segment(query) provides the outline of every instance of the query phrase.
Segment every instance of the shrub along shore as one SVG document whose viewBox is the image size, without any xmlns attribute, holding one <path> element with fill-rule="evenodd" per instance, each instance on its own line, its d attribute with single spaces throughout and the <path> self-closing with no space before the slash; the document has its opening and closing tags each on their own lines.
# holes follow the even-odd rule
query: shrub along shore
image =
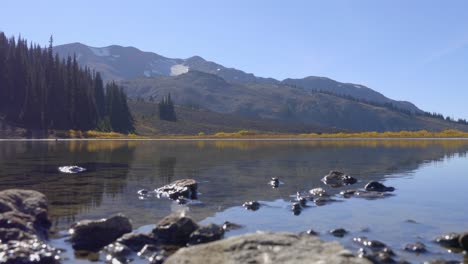
<svg viewBox="0 0 468 264">
<path fill-rule="evenodd" d="M 196 135 L 155 135 L 149 136 L 133 134 L 124 134 L 113 132 L 89 131 L 82 131 L 70 130 L 68 131 L 58 131 L 51 135 L 51 138 L 57 138 L 84 139 L 88 138 L 103 139 L 232 139 L 290 139 L 355 139 L 388 139 L 395 138 L 399 139 L 428 138 L 468 138 L 468 132 L 453 130 L 446 130 L 438 132 L 432 132 L 424 130 L 416 131 L 378 132 L 332 133 L 320 133 L 298 134 L 269 133 L 245 130 L 241 130 L 237 132 L 220 132 L 213 134 L 206 134 L 201 132 Z"/>
</svg>

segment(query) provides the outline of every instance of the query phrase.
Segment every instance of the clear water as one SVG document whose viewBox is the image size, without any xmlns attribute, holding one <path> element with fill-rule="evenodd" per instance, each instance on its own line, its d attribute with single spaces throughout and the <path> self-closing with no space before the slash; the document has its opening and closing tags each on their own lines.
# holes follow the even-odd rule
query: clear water
<svg viewBox="0 0 468 264">
<path fill-rule="evenodd" d="M 134 228 L 148 230 L 161 219 L 172 212 L 184 211 L 201 223 L 229 221 L 244 225 L 242 229 L 230 232 L 227 236 L 262 230 L 299 232 L 313 228 L 325 240 L 337 240 L 354 252 L 360 247 L 352 242 L 352 238 L 361 235 L 387 243 L 401 258 L 417 264 L 430 259 L 464 260 L 464 255 L 450 252 L 433 243 L 432 239 L 445 233 L 468 231 L 468 158 L 468 140 L 366 140 L 262 141 L 235 141 L 64 141 L 40 142 L 8 141 L 0 142 L 0 189 L 21 188 L 38 190 L 46 194 L 50 204 L 49 212 L 55 231 L 66 230 L 73 222 L 83 219 L 103 218 L 116 213 L 124 213 L 132 219 Z M 340 201 L 319 207 L 312 206 L 303 210 L 297 217 L 289 209 L 296 192 L 322 187 L 333 194 L 350 187 L 330 189 L 319 180 L 332 169 L 341 170 L 359 179 L 358 183 L 350 188 L 362 188 L 369 180 L 378 180 L 396 188 L 393 196 L 380 200 L 346 199 L 335 197 Z M 150 199 L 140 200 L 136 192 L 141 188 L 153 189 L 181 178 L 195 178 L 199 183 L 199 203 L 181 206 L 167 200 Z M 425 242 L 429 253 L 418 255 L 401 250 L 406 243 Z M 79 165 L 87 168 L 88 172 L 77 174 L 60 174 L 56 168 L 65 165 Z M 247 200 L 259 200 L 263 206 L 256 212 L 246 211 L 241 205 Z M 333 238 L 326 231 L 340 226 L 351 232 L 343 238 Z M 69 263 L 77 263 L 69 246 L 60 239 L 53 242 L 67 249 Z M 278 177 L 284 184 L 273 190 L 267 183 L 271 177 Z"/>
</svg>

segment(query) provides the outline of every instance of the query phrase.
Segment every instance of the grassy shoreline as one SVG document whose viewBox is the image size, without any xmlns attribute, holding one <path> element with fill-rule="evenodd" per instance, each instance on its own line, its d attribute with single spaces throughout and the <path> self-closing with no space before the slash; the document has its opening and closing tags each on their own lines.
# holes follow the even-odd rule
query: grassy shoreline
<svg viewBox="0 0 468 264">
<path fill-rule="evenodd" d="M 468 139 L 468 132 L 464 132 L 456 130 L 446 130 L 438 132 L 430 132 L 425 130 L 415 131 L 383 132 L 368 132 L 346 133 L 327 133 L 317 134 L 317 133 L 303 134 L 260 133 L 260 132 L 243 130 L 236 132 L 229 133 L 225 132 L 220 132 L 213 134 L 205 134 L 202 132 L 196 135 L 154 135 L 148 136 L 132 134 L 124 134 L 113 132 L 89 131 L 83 131 L 70 130 L 66 131 L 53 131 L 53 133 L 49 133 L 49 137 L 43 138 L 31 138 L 23 137 L 0 139 L 3 140 L 93 140 L 270 140 L 336 140 L 345 139 L 349 140 L 360 139 L 378 140 L 389 139 Z"/>
</svg>

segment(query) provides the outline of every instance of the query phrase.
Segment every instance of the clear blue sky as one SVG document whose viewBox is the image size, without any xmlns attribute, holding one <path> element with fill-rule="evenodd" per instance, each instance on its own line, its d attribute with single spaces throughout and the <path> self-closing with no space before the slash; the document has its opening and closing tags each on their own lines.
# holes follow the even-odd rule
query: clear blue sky
<svg viewBox="0 0 468 264">
<path fill-rule="evenodd" d="M 253 0 L 222 1 L 218 0 L 124 1 L 87 0 L 73 1 L 56 0 L 50 1 L 1 1 L 0 30 L 9 35 L 21 35 L 27 39 L 45 45 L 52 33 L 57 45 L 73 42 L 79 42 L 99 47 L 115 44 L 134 47 L 166 56 L 183 58 L 198 55 L 229 67 L 233 67 L 265 77 L 283 78 L 292 77 L 298 78 L 311 75 L 328 77 L 344 82 L 352 82 L 366 85 L 394 99 L 411 101 L 425 110 L 438 112 L 455 117 L 468 118 L 468 1 L 386 0 L 367 0 L 345 1 L 329 0 L 317 1 L 309 0 L 297 1 Z"/>
</svg>

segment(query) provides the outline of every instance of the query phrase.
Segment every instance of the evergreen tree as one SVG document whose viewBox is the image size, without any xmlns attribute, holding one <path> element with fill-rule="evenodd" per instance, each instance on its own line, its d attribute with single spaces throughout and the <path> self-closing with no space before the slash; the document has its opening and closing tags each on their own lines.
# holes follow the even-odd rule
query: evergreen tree
<svg viewBox="0 0 468 264">
<path fill-rule="evenodd" d="M 171 95 L 169 92 L 168 96 L 163 97 L 161 101 L 160 101 L 158 105 L 159 107 L 159 115 L 161 120 L 172 121 L 174 122 L 177 121 L 176 115 L 174 107 L 174 104 L 171 97 Z"/>
</svg>

